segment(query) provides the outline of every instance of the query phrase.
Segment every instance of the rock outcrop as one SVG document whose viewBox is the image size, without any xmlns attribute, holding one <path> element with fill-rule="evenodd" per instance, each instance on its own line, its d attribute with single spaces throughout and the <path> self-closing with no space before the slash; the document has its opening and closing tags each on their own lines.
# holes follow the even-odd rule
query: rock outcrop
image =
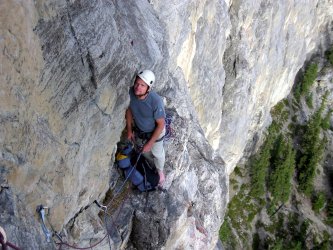
<svg viewBox="0 0 333 250">
<path fill-rule="evenodd" d="M 1 224 L 7 232 L 9 240 L 27 249 L 43 248 L 46 244 L 35 209 L 40 204 L 50 207 L 49 219 L 55 230 L 63 232 L 69 240 L 85 245 L 103 238 L 103 224 L 97 216 L 98 211 L 93 202 L 103 200 L 108 189 L 115 190 L 122 179 L 113 165 L 117 144 L 125 125 L 124 116 L 129 99 L 128 91 L 138 70 L 149 68 L 156 72 L 157 82 L 155 89 L 164 99 L 167 110 L 173 114 L 174 138 L 167 144 L 166 187 L 167 193 L 155 192 L 148 195 L 133 193 L 124 202 L 124 209 L 120 215 L 123 231 L 121 240 L 111 237 L 111 243 L 117 248 L 123 247 L 145 249 L 192 249 L 213 248 L 216 244 L 228 197 L 228 175 L 245 152 L 251 151 L 260 143 L 261 133 L 270 120 L 269 108 L 289 93 L 297 72 L 312 53 L 326 48 L 332 41 L 332 25 L 333 5 L 331 0 L 303 1 L 160 1 L 56 0 L 18 1 L 3 0 L 0 4 L 1 33 L 0 42 L 1 49 L 0 174 Z M 106 241 L 99 247 L 108 248 Z"/>
</svg>

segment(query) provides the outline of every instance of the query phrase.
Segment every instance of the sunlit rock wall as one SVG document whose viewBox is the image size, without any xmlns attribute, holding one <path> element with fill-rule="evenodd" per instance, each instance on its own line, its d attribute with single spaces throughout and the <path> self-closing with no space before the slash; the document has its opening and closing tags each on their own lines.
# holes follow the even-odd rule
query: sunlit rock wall
<svg viewBox="0 0 333 250">
<path fill-rule="evenodd" d="M 266 126 L 269 121 L 269 109 L 287 95 L 291 89 L 297 72 L 312 55 L 319 52 L 323 53 L 333 41 L 332 30 L 333 1 L 329 0 L 322 1 L 231 1 L 230 16 L 232 24 L 232 31 L 227 41 L 229 45 L 224 55 L 224 63 L 227 77 L 224 85 L 220 146 L 219 150 L 227 164 L 229 173 L 242 155 L 246 145 L 252 148 L 260 138 L 261 129 Z"/>
<path fill-rule="evenodd" d="M 251 149 L 255 143 L 251 142 L 256 133 L 260 139 L 261 130 L 269 123 L 269 109 L 288 94 L 294 82 L 295 76 L 304 63 L 313 53 L 322 52 L 332 43 L 332 26 L 333 4 L 332 0 L 316 1 L 250 1 L 201 1 L 197 3 L 193 1 L 167 1 L 154 1 L 154 6 L 167 27 L 171 57 L 171 63 L 170 68 L 180 67 L 183 73 L 202 128 L 212 147 L 218 151 L 226 162 L 228 172 L 232 171 L 235 165 L 242 156 L 247 144 Z"/>
<path fill-rule="evenodd" d="M 175 248 L 198 249 L 215 247 L 228 198 L 228 175 L 245 151 L 251 151 L 260 140 L 263 129 L 269 122 L 269 108 L 290 92 L 295 75 L 306 59 L 317 50 L 324 50 L 332 41 L 332 1 L 158 1 L 56 0 L 18 1 L 5 0 L 0 3 L 1 35 L 0 146 L 1 224 L 8 233 L 8 238 L 19 245 L 32 249 L 46 244 L 35 209 L 40 204 L 50 207 L 49 218 L 55 229 L 63 233 L 67 240 L 86 246 L 104 236 L 103 222 L 97 215 L 98 211 L 93 200 L 102 201 L 109 187 L 114 190 L 122 179 L 113 165 L 115 150 L 125 125 L 124 116 L 128 101 L 128 89 L 132 85 L 135 73 L 144 68 L 153 69 L 157 78 L 155 89 L 164 99 L 167 110 L 173 114 L 173 138 L 167 143 L 166 186 L 167 192 L 154 192 L 148 196 L 132 193 L 125 202 L 122 221 L 123 236 L 121 240 L 111 237 L 111 243 L 116 249 L 127 245 L 144 249 Z M 109 244 L 104 240 L 99 249 L 109 248 Z M 22 213 L 29 219 L 22 219 Z M 33 227 L 29 234 L 24 233 Z"/>
</svg>

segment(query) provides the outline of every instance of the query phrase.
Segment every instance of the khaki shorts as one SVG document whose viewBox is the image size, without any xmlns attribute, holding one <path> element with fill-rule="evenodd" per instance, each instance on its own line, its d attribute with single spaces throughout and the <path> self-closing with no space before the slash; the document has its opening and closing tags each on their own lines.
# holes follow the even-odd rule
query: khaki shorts
<svg viewBox="0 0 333 250">
<path fill-rule="evenodd" d="M 163 171 L 165 162 L 165 155 L 164 144 L 163 140 L 157 141 L 160 139 L 165 135 L 165 128 L 164 128 L 157 140 L 154 144 L 151 151 L 142 154 L 149 160 L 153 162 L 158 170 Z M 136 136 L 135 137 L 135 144 L 140 147 L 141 147 L 145 144 L 146 140 L 141 139 Z"/>
</svg>

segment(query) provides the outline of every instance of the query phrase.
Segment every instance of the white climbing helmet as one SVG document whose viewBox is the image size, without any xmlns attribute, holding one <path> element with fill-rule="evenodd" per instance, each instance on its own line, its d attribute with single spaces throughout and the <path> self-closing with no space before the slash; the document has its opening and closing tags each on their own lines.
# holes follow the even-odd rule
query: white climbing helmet
<svg viewBox="0 0 333 250">
<path fill-rule="evenodd" d="M 155 81 L 155 76 L 153 72 L 149 70 L 144 70 L 140 72 L 137 76 L 139 77 L 151 88 Z"/>
</svg>

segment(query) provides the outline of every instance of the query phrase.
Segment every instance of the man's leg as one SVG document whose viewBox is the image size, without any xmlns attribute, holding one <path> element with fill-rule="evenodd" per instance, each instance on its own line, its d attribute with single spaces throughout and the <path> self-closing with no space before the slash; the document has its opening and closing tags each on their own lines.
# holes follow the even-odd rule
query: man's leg
<svg viewBox="0 0 333 250">
<path fill-rule="evenodd" d="M 165 180 L 164 170 L 165 158 L 165 152 L 163 142 L 163 140 L 157 142 L 155 142 L 150 152 L 144 153 L 144 156 L 151 161 L 153 161 L 158 171 L 160 179 L 159 184 L 160 185 L 162 185 Z M 161 134 L 157 140 L 161 139 L 165 134 L 165 130 L 163 130 Z"/>
<path fill-rule="evenodd" d="M 159 184 L 160 185 L 162 185 L 164 183 L 165 179 L 164 171 L 165 157 L 165 152 L 163 144 L 163 140 L 159 142 L 156 142 L 152 148 L 152 150 L 151 152 L 153 156 L 153 160 L 156 167 L 158 171 L 160 179 Z"/>
</svg>

